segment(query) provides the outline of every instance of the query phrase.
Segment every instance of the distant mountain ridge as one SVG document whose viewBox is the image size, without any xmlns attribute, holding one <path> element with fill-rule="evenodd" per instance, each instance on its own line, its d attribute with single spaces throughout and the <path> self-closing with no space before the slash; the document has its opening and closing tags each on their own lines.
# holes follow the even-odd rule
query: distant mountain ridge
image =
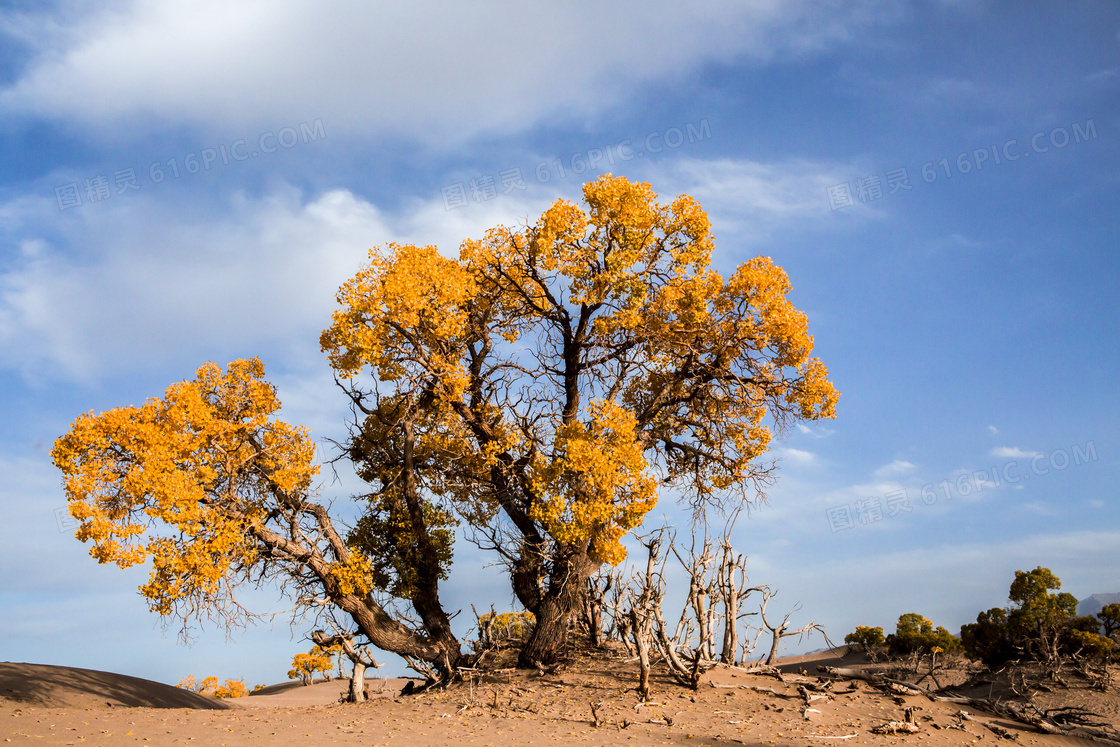
<svg viewBox="0 0 1120 747">
<path fill-rule="evenodd" d="M 1120 593 L 1098 593 L 1090 596 L 1080 601 L 1077 608 L 1077 616 L 1096 616 L 1106 605 L 1114 603 L 1120 603 Z"/>
</svg>

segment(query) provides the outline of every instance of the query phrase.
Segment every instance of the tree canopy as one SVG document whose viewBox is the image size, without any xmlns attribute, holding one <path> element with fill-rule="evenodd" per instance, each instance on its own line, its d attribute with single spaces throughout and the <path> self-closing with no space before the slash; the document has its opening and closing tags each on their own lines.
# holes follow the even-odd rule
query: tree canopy
<svg viewBox="0 0 1120 747">
<path fill-rule="evenodd" d="M 366 420 L 350 447 L 359 463 L 379 471 L 387 490 L 408 482 L 466 518 L 510 564 L 517 598 L 539 619 L 534 637 L 554 637 L 573 606 L 572 594 L 599 565 L 623 560 L 622 536 L 640 524 L 666 486 L 681 490 L 698 510 L 737 495 L 748 498 L 769 480 L 772 465 L 761 461 L 772 439 L 770 425 L 834 416 L 837 394 L 813 351 L 806 318 L 787 298 L 790 287 L 785 273 L 765 256 L 749 260 L 725 279 L 709 265 L 713 246 L 708 218 L 688 195 L 661 205 L 649 186 L 607 175 L 583 188 L 587 211 L 560 199 L 530 226 L 493 228 L 481 239 L 464 241 L 457 261 L 427 247 L 393 245 L 370 251 L 370 264 L 342 287 L 332 325 L 321 336 L 322 349 Z M 399 432 L 404 444 L 391 455 L 366 433 Z"/>
<path fill-rule="evenodd" d="M 521 657 L 526 666 L 554 659 L 589 578 L 602 564 L 616 564 L 626 556 L 621 539 L 640 524 L 668 488 L 699 510 L 751 500 L 772 481 L 774 463 L 763 459 L 775 434 L 797 421 L 834 417 L 838 395 L 814 349 L 805 314 L 791 304 L 787 274 L 767 257 L 750 259 L 725 278 L 710 266 L 713 243 L 708 217 L 690 196 L 660 204 L 650 186 L 607 175 L 584 186 L 586 209 L 559 199 L 532 225 L 491 228 L 482 238 L 464 240 L 456 260 L 430 246 L 390 245 L 369 251 L 369 262 L 337 292 L 338 308 L 319 342 L 356 414 L 343 450 L 370 487 L 363 516 L 343 539 L 323 506 L 313 501 L 314 447 L 306 431 L 271 418 L 279 405 L 258 361 L 235 361 L 224 373 L 212 363 L 146 406 L 83 416 L 54 447 L 81 539 L 93 542 L 96 559 L 126 566 L 153 558 L 152 581 L 141 590 L 159 613 L 241 615 L 231 592 L 236 582 L 280 575 L 295 584 L 299 597 L 348 614 L 375 645 L 430 662 L 445 673 L 461 655 L 440 598 L 457 526 L 508 564 L 513 591 L 537 622 Z M 415 627 L 390 618 L 377 594 L 405 599 L 421 619 Z"/>
</svg>

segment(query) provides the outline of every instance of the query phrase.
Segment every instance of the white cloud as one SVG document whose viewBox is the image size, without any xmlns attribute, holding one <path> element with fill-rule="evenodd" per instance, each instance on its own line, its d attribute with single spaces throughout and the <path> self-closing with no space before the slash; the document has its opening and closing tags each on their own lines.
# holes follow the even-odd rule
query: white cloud
<svg viewBox="0 0 1120 747">
<path fill-rule="evenodd" d="M 49 374 L 50 378 L 92 379 L 125 368 L 173 362 L 197 365 L 209 357 L 259 355 L 266 346 L 289 360 L 321 360 L 317 345 L 319 331 L 328 324 L 337 288 L 367 260 L 367 248 L 391 242 L 438 243 L 444 253 L 455 254 L 460 241 L 498 223 L 516 223 L 520 216 L 545 205 L 518 200 L 495 201 L 473 212 L 444 210 L 441 203 L 416 203 L 404 219 L 396 219 L 346 190 L 334 190 L 307 201 L 294 189 L 282 186 L 259 200 L 238 196 L 220 208 L 220 215 L 139 196 L 116 206 L 89 206 L 62 222 L 56 246 L 27 253 L 0 277 L 0 365 L 32 374 Z M 18 208 L 21 233 L 48 232 L 52 205 L 25 201 Z"/>
<path fill-rule="evenodd" d="M 990 456 L 998 458 L 1007 458 L 1011 459 L 1026 458 L 1034 458 L 1042 455 L 1040 452 L 1022 450 L 1016 447 L 996 447 L 989 452 Z"/>
<path fill-rule="evenodd" d="M 896 20 L 900 14 L 888 3 L 751 0 L 694 6 L 660 0 L 655 2 L 516 4 L 495 1 L 460 5 L 420 2 L 405 4 L 346 2 L 324 6 L 306 0 L 178 3 L 162 0 L 135 0 L 81 13 L 70 4 L 37 13 L 8 13 L 0 19 L 0 31 L 34 45 L 36 53 L 21 77 L 0 94 L 3 109 L 105 126 L 151 120 L 186 122 L 213 128 L 260 126 L 322 118 L 332 132 L 423 134 L 438 141 L 455 141 L 483 131 L 515 132 L 554 116 L 578 117 L 616 103 L 637 87 L 656 81 L 683 80 L 705 64 L 811 54 L 851 40 L 856 30 Z"/>
<path fill-rule="evenodd" d="M 882 466 L 875 470 L 874 474 L 878 477 L 882 477 L 892 475 L 899 475 L 906 474 L 916 469 L 916 465 L 908 461 L 902 460 L 894 460 L 889 464 Z"/>
<path fill-rule="evenodd" d="M 206 360 L 265 354 L 266 350 L 305 371 L 301 362 L 322 360 L 316 343 L 334 308 L 334 293 L 366 261 L 368 248 L 390 242 L 436 244 L 445 255 L 456 256 L 462 239 L 481 236 L 488 227 L 532 220 L 557 196 L 556 185 L 531 184 L 526 191 L 459 210 L 446 210 L 441 196 L 405 200 L 397 213 L 390 213 L 346 190 L 331 190 L 309 199 L 283 183 L 259 198 L 236 193 L 221 202 L 201 205 L 151 193 L 112 203 L 88 205 L 60 216 L 54 202 L 44 198 L 21 198 L 0 206 L 0 228 L 21 251 L 7 268 L 0 268 L 0 366 L 17 369 L 30 376 L 91 380 L 126 368 L 158 365 L 195 366 Z M 758 225 L 790 225 L 811 211 L 798 187 L 784 197 L 771 195 L 763 188 L 768 178 L 780 185 L 787 177 L 781 166 L 744 162 L 689 160 L 650 167 L 665 202 L 687 188 L 700 187 L 696 196 L 707 209 L 712 201 L 716 212 L 736 210 L 755 217 Z M 819 172 L 803 164 L 803 184 L 819 185 Z M 579 201 L 579 183 L 564 185 L 568 197 Z M 834 431 L 805 428 L 803 432 L 820 438 Z M 823 203 L 823 189 L 814 198 Z"/>
<path fill-rule="evenodd" d="M 998 435 L 999 431 L 998 430 L 995 426 L 991 425 L 990 425 L 986 427 L 990 433 L 994 435 Z"/>
<path fill-rule="evenodd" d="M 837 214 L 830 207 L 827 188 L 847 182 L 853 174 L 870 173 L 870 166 L 858 163 L 821 162 L 801 159 L 770 163 L 731 159 L 709 160 L 682 157 L 658 163 L 648 178 L 664 194 L 686 193 L 697 199 L 711 219 L 717 240 L 734 237 L 735 242 L 749 251 L 772 240 L 777 236 L 787 236 L 814 221 L 836 220 Z M 855 210 L 843 212 L 847 221 L 877 220 L 886 215 L 880 209 L 861 205 Z"/>
<path fill-rule="evenodd" d="M 793 448 L 785 447 L 776 450 L 778 456 L 791 462 L 802 465 L 810 465 L 815 463 L 817 459 L 816 455 L 811 452 Z"/>
<path fill-rule="evenodd" d="M 834 434 L 837 430 L 825 428 L 824 426 L 811 427 L 804 424 L 798 423 L 796 426 L 799 432 L 805 435 L 815 438 L 823 438 Z"/>
</svg>

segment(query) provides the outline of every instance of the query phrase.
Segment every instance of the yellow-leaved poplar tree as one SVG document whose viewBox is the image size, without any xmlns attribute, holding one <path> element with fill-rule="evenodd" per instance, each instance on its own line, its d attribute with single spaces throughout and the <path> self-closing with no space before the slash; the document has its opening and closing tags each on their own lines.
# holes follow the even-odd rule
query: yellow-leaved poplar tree
<svg viewBox="0 0 1120 747">
<path fill-rule="evenodd" d="M 773 434 L 796 421 L 833 417 L 838 396 L 821 361 L 813 357 L 806 316 L 790 303 L 787 275 L 767 257 L 752 258 L 725 278 L 710 266 L 713 246 L 709 221 L 697 202 L 686 195 L 660 204 L 650 186 L 607 175 L 584 186 L 585 209 L 560 199 L 530 226 L 495 228 L 462 244 L 458 259 L 446 258 L 433 247 L 391 245 L 370 251 L 370 263 L 340 289 L 332 324 L 321 336 L 322 347 L 360 415 L 348 454 L 379 489 L 373 495 L 398 507 L 429 560 L 416 588 L 431 590 L 443 567 L 432 550 L 436 515 L 466 518 L 478 543 L 495 549 L 508 564 L 514 592 L 537 622 L 520 658 L 528 667 L 555 659 L 589 577 L 604 563 L 616 564 L 625 556 L 621 541 L 655 505 L 661 488 L 675 488 L 697 509 L 752 499 L 772 478 L 773 463 L 763 460 Z M 438 608 L 438 596 L 414 595 L 413 602 Z"/>
<path fill-rule="evenodd" d="M 308 653 L 298 653 L 293 657 L 292 668 L 288 671 L 287 676 L 292 679 L 299 679 L 305 685 L 311 685 L 316 674 L 329 674 L 333 668 L 336 655 L 341 651 L 341 647 L 336 646 L 325 649 L 317 645 Z"/>
</svg>

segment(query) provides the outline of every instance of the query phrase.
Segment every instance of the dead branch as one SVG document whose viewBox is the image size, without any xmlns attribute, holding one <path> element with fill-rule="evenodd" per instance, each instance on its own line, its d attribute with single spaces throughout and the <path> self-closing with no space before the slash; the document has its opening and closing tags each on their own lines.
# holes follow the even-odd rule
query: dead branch
<svg viewBox="0 0 1120 747">
<path fill-rule="evenodd" d="M 774 665 L 777 659 L 781 639 L 813 632 L 820 632 L 828 643 L 828 639 L 821 626 L 812 621 L 798 630 L 788 630 L 791 616 L 800 609 L 800 605 L 796 606 L 785 615 L 781 622 L 776 625 L 770 623 L 766 617 L 766 608 L 769 601 L 778 593 L 766 587 L 761 587 L 762 600 L 759 612 L 764 628 L 772 634 L 772 644 L 766 660 L 766 665 Z"/>
<path fill-rule="evenodd" d="M 877 734 L 909 734 L 918 733 L 919 727 L 914 717 L 915 707 L 908 707 L 905 712 L 905 721 L 889 721 L 871 729 L 872 733 Z"/>
</svg>

